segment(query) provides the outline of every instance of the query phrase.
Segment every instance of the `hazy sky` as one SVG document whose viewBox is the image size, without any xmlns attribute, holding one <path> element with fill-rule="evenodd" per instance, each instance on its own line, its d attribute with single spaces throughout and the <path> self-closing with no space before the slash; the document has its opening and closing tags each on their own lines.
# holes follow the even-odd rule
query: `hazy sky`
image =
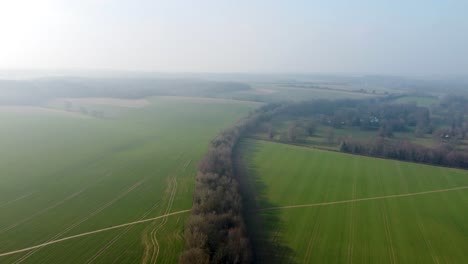
<svg viewBox="0 0 468 264">
<path fill-rule="evenodd" d="M 320 72 L 410 74 L 468 74 L 468 0 L 344 0 L 340 1 L 288 0 L 194 0 L 188 1 L 168 0 L 0 0 L 0 68 L 100 69 L 193 72 Z"/>
</svg>

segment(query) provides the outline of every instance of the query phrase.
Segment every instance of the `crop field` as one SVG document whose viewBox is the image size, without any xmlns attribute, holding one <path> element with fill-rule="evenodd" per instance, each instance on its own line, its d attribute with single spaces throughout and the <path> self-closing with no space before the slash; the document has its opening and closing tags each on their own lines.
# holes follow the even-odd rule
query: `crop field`
<svg viewBox="0 0 468 264">
<path fill-rule="evenodd" d="M 306 88 L 286 86 L 272 85 L 266 85 L 252 84 L 253 88 L 260 93 L 256 96 L 264 101 L 268 102 L 299 101 L 319 99 L 330 99 L 330 100 L 347 98 L 348 99 L 354 99 L 371 98 L 378 95 L 341 90 L 326 89 Z"/>
<path fill-rule="evenodd" d="M 47 108 L 16 108 L 0 109 L 0 199 L 0 263 L 174 263 L 183 246 L 183 226 L 192 202 L 192 191 L 197 162 L 206 151 L 210 140 L 222 129 L 228 126 L 257 106 L 251 103 L 223 100 L 168 97 L 155 97 L 136 104 L 112 100 L 79 100 L 68 103 L 66 112 L 63 104 L 55 102 Z M 110 230 L 101 229 L 169 214 L 174 214 L 143 223 L 133 224 Z M 53 244 L 14 254 L 7 253 L 42 244 L 48 242 Z M 102 231 L 55 243 L 53 241 L 97 230 Z"/>
<path fill-rule="evenodd" d="M 415 103 L 419 106 L 421 106 L 430 107 L 432 104 L 437 103 L 438 99 L 436 97 L 422 96 L 403 96 L 405 97 L 401 97 L 394 101 L 396 103 Z"/>
<path fill-rule="evenodd" d="M 464 263 L 468 258 L 468 210 L 468 171 L 389 160 L 378 159 L 250 139 L 243 142 L 241 150 L 246 161 L 251 183 L 256 187 L 255 200 L 250 200 L 249 204 L 254 204 L 264 230 L 257 232 L 254 244 L 257 248 L 259 257 L 265 260 L 274 255 L 279 255 L 284 263 Z"/>
</svg>

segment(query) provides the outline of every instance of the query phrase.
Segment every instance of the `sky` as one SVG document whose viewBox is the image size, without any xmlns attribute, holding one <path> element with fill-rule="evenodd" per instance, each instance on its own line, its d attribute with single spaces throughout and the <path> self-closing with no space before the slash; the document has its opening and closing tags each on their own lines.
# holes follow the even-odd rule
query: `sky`
<svg viewBox="0 0 468 264">
<path fill-rule="evenodd" d="M 402 75 L 468 75 L 468 0 L 330 0 L 324 1 L 302 0 L 185 0 L 0 0 L 0 69 L 92 69 L 171 72 L 324 73 L 370 73 Z"/>
</svg>

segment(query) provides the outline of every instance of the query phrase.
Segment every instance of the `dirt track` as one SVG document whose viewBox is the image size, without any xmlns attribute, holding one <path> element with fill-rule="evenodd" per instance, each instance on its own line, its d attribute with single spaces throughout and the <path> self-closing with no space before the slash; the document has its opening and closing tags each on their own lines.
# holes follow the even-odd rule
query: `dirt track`
<svg viewBox="0 0 468 264">
<path fill-rule="evenodd" d="M 34 193 L 30 193 L 25 195 L 24 195 L 15 199 L 8 201 L 0 205 L 0 208 L 2 208 L 12 203 L 19 201 L 32 195 Z"/>
<path fill-rule="evenodd" d="M 137 221 L 123 224 L 106 228 L 96 230 L 75 235 L 56 240 L 50 241 L 45 243 L 30 247 L 12 251 L 3 253 L 0 253 L 0 257 L 11 255 L 31 250 L 54 244 L 72 239 L 86 236 L 107 231 L 124 227 L 137 224 L 153 221 L 162 218 L 174 215 L 185 213 L 190 211 L 190 209 L 186 209 L 188 210 L 183 210 L 170 213 L 156 217 Z"/>
<path fill-rule="evenodd" d="M 143 179 L 133 185 L 128 189 L 124 192 L 119 195 L 112 200 L 98 208 L 90 214 L 84 218 L 74 223 L 64 230 L 52 237 L 48 240 L 46 242 L 52 241 L 58 238 L 89 219 L 95 215 L 98 214 L 105 209 L 112 205 L 119 200 L 125 196 L 136 188 L 142 184 L 145 180 Z M 20 264 L 41 249 L 42 248 L 38 248 L 35 250 L 30 252 L 21 258 L 17 260 L 13 263 L 11 264 Z"/>
<path fill-rule="evenodd" d="M 106 228 L 96 230 L 75 235 L 51 241 L 45 243 L 30 247 L 12 251 L 3 253 L 0 253 L 0 257 L 11 255 L 35 249 L 65 241 L 98 233 L 129 226 L 141 223 L 150 222 L 159 219 L 174 215 L 185 213 L 190 211 L 190 209 L 187 209 L 166 214 L 156 217 L 123 224 Z M 385 199 L 392 198 L 414 196 L 435 193 L 447 192 L 457 190 L 468 189 L 468 186 L 459 187 L 444 189 L 436 190 L 420 192 L 403 194 L 383 196 L 375 197 L 363 198 L 347 200 L 331 202 L 297 205 L 274 207 L 260 209 L 259 211 L 284 209 L 293 208 L 310 207 L 328 205 L 357 202 L 362 201 Z"/>
<path fill-rule="evenodd" d="M 464 189 L 468 189 L 468 186 L 461 186 L 463 187 L 459 187 L 444 189 L 428 191 L 412 193 L 392 195 L 373 197 L 347 200 L 330 202 L 318 203 L 309 204 L 295 205 L 275 207 L 265 208 L 260 209 L 260 211 L 272 210 L 283 209 L 295 208 L 308 207 L 313 207 L 318 206 L 338 204 L 347 203 L 358 202 L 362 201 L 375 200 L 393 198 L 412 196 L 427 194 L 434 193 L 438 193 L 451 191 Z"/>
</svg>

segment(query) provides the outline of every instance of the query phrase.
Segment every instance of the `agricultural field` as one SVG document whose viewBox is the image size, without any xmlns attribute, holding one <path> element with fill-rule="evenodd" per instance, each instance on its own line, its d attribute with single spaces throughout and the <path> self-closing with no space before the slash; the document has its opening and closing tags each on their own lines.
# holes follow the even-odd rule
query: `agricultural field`
<svg viewBox="0 0 468 264">
<path fill-rule="evenodd" d="M 253 103 L 225 100 L 179 97 L 154 97 L 136 101 L 108 99 L 74 100 L 68 99 L 52 101 L 47 107 L 0 107 L 0 242 L 0 263 L 175 263 L 183 247 L 183 227 L 192 203 L 192 190 L 198 161 L 206 151 L 210 140 L 222 129 L 230 125 L 259 105 Z M 93 233 L 15 254 L 6 253 L 97 230 L 104 232 Z M 108 230 L 101 230 L 109 227 L 157 217 L 172 214 L 155 220 Z"/>
<path fill-rule="evenodd" d="M 378 94 L 366 93 L 356 91 L 340 89 L 331 89 L 326 87 L 320 88 L 307 88 L 282 85 L 275 83 L 249 83 L 251 89 L 227 91 L 220 93 L 216 93 L 210 96 L 217 98 L 222 98 L 270 103 L 275 102 L 296 101 L 300 101 L 320 99 L 328 99 L 332 100 L 337 99 L 358 99 L 378 97 L 385 95 L 382 93 Z"/>
<path fill-rule="evenodd" d="M 355 99 L 370 98 L 378 96 L 382 96 L 382 94 L 363 93 L 350 90 L 340 89 L 333 89 L 325 87 L 319 88 L 307 88 L 276 84 L 250 84 L 256 93 L 255 97 L 251 97 L 262 101 L 269 102 L 298 101 L 321 99 L 328 99 L 332 100 L 339 99 Z"/>
<path fill-rule="evenodd" d="M 409 95 L 407 96 L 400 97 L 397 99 L 393 101 L 396 103 L 414 103 L 418 105 L 419 106 L 429 107 L 434 104 L 438 102 L 438 98 L 437 97 L 429 96 L 421 96 Z"/>
<path fill-rule="evenodd" d="M 249 221 L 255 238 L 254 243 L 259 258 L 273 264 L 275 255 L 278 263 L 464 263 L 468 257 L 468 223 L 468 210 L 468 171 L 353 155 L 251 139 L 242 141 L 241 152 L 247 166 L 248 182 L 255 188 L 254 199 L 247 199 L 249 209 L 258 212 L 259 219 Z M 256 224 L 264 228 L 255 228 Z"/>
</svg>

